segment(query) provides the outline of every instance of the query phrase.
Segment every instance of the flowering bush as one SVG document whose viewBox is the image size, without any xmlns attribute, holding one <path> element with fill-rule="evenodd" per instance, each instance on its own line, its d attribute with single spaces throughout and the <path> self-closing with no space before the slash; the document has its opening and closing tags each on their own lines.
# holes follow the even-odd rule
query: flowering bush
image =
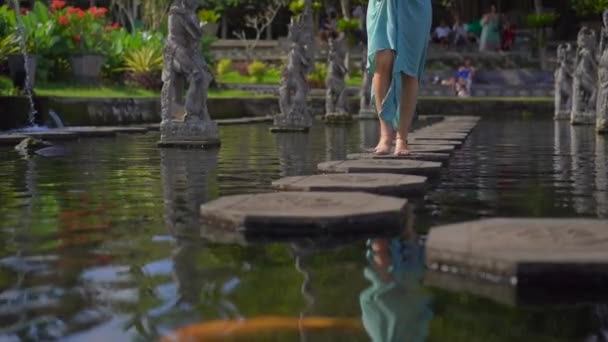
<svg viewBox="0 0 608 342">
<path fill-rule="evenodd" d="M 99 7 L 92 7 L 85 11 L 79 8 L 70 6 L 66 6 L 66 2 L 61 0 L 53 0 L 51 7 L 52 14 L 58 25 L 58 33 L 62 40 L 67 46 L 68 51 L 72 53 L 82 53 L 105 54 L 108 43 L 106 32 L 117 28 L 116 24 L 109 25 L 106 16 L 107 8 Z"/>
</svg>

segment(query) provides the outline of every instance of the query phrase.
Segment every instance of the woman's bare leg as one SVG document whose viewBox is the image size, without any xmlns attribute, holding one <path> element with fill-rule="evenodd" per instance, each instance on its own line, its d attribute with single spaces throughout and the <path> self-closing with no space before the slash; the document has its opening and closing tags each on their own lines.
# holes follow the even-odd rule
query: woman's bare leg
<svg viewBox="0 0 608 342">
<path fill-rule="evenodd" d="M 395 155 L 405 155 L 409 154 L 407 140 L 416 106 L 419 88 L 419 83 L 417 78 L 408 75 L 402 74 L 402 92 L 400 102 L 400 122 L 399 129 L 397 133 L 397 140 L 395 150 Z"/>
<path fill-rule="evenodd" d="M 373 84 L 377 112 L 380 113 L 382 108 L 382 104 L 388 92 L 392 79 L 392 74 L 394 59 L 394 52 L 391 50 L 383 50 L 377 52 L 375 57 L 376 67 L 372 82 Z M 391 152 L 394 136 L 394 131 L 387 123 L 380 119 L 380 140 L 374 151 L 375 153 L 382 154 L 387 154 Z"/>
</svg>

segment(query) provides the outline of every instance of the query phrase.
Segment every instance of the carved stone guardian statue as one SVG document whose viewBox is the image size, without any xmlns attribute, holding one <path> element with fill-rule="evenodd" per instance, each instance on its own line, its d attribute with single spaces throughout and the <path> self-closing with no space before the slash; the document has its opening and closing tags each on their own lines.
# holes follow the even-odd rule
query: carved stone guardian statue
<svg viewBox="0 0 608 342">
<path fill-rule="evenodd" d="M 281 113 L 275 116 L 274 121 L 274 125 L 271 129 L 272 132 L 297 132 L 308 131 L 312 124 L 312 117 L 308 110 L 307 99 L 309 91 L 307 76 L 314 66 L 313 37 L 313 27 L 312 0 L 305 0 L 305 7 L 302 14 L 297 17 L 293 18 L 289 28 L 289 37 L 291 41 L 287 64 L 284 72 L 282 76 L 281 85 L 279 89 L 279 102 Z"/>
<path fill-rule="evenodd" d="M 598 69 L 599 69 L 598 76 L 597 116 L 596 126 L 598 133 L 604 134 L 608 134 L 608 8 L 603 13 L 603 25 L 600 37 L 600 45 Z"/>
<path fill-rule="evenodd" d="M 362 69 L 363 81 L 360 90 L 360 104 L 359 119 L 379 119 L 373 106 L 371 95 L 372 77 L 367 70 L 367 53 L 368 51 L 366 47 L 363 52 Z"/>
<path fill-rule="evenodd" d="M 162 75 L 163 86 L 161 94 L 161 104 L 162 114 L 160 146 L 180 146 L 201 147 L 216 146 L 220 144 L 217 125 L 210 117 L 207 108 L 207 94 L 212 75 L 202 55 L 201 42 L 203 33 L 200 21 L 196 13 L 196 9 L 199 4 L 199 0 L 174 0 L 169 10 L 168 25 L 169 31 L 164 53 L 164 65 Z M 188 87 L 184 97 L 184 90 L 186 83 Z"/>
<path fill-rule="evenodd" d="M 558 45 L 557 56 L 557 68 L 555 72 L 555 120 L 569 120 L 571 116 L 572 104 L 573 79 L 574 65 L 574 50 L 571 44 L 567 43 Z"/>
<path fill-rule="evenodd" d="M 596 58 L 596 36 L 595 31 L 586 27 L 582 27 L 578 34 L 577 43 L 578 47 L 577 49 L 575 67 L 573 81 L 573 94 L 571 120 L 571 124 L 595 124 L 597 103 L 596 99 L 597 93 L 598 68 Z"/>
<path fill-rule="evenodd" d="M 328 38 L 329 51 L 328 58 L 328 70 L 326 80 L 326 108 L 325 121 L 329 123 L 347 122 L 352 120 L 348 108 L 348 97 L 345 79 L 347 75 L 348 70 L 345 63 L 347 52 L 346 36 L 342 33 L 336 36 Z"/>
</svg>

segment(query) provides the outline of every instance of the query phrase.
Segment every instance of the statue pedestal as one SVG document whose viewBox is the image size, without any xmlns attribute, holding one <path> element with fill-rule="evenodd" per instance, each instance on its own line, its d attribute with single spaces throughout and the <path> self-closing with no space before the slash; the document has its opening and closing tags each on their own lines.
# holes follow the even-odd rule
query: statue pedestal
<svg viewBox="0 0 608 342">
<path fill-rule="evenodd" d="M 358 115 L 357 118 L 357 119 L 362 120 L 377 120 L 378 118 L 378 116 L 374 111 L 370 110 L 361 110 Z"/>
<path fill-rule="evenodd" d="M 294 112 L 289 115 L 278 114 L 274 118 L 274 125 L 270 128 L 270 132 L 274 133 L 287 132 L 308 132 L 312 124 L 312 119 L 308 113 L 304 110 L 298 112 Z"/>
<path fill-rule="evenodd" d="M 347 113 L 328 113 L 324 116 L 324 120 L 326 124 L 344 124 L 351 123 L 353 120 L 351 115 Z"/>
<path fill-rule="evenodd" d="M 570 120 L 571 118 L 571 112 L 569 111 L 558 111 L 560 112 L 556 112 L 554 116 L 554 120 L 559 120 L 557 121 L 566 120 Z"/>
<path fill-rule="evenodd" d="M 173 147 L 200 148 L 219 147 L 221 144 L 219 137 L 217 124 L 213 121 L 204 121 L 197 117 L 186 117 L 183 121 L 173 120 L 163 120 L 160 126 L 161 135 L 161 139 L 158 143 L 158 147 Z"/>
</svg>

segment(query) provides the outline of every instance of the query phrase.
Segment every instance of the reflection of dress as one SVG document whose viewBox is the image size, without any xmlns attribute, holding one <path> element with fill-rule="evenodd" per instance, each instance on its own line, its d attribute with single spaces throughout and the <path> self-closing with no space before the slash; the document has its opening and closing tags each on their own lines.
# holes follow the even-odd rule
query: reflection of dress
<svg viewBox="0 0 608 342">
<path fill-rule="evenodd" d="M 374 342 L 391 342 L 396 341 L 421 342 L 426 340 L 428 333 L 428 326 L 432 318 L 432 312 L 430 308 L 430 297 L 421 286 L 421 281 L 424 269 L 420 245 L 407 243 L 394 239 L 391 244 L 391 254 L 392 266 L 390 272 L 390 280 L 386 280 L 379 272 L 371 267 L 365 269 L 364 275 L 371 282 L 371 286 L 362 292 L 360 296 L 363 323 L 366 330 Z"/>
<path fill-rule="evenodd" d="M 399 124 L 399 107 L 401 92 L 402 74 L 407 74 L 421 80 L 423 75 L 429 36 L 432 20 L 432 9 L 431 0 L 371 0 L 368 5 L 367 22 L 368 44 L 368 72 L 373 73 L 375 69 L 375 56 L 378 51 L 385 50 L 393 50 L 396 54 L 392 75 L 392 82 L 387 95 L 384 100 L 380 116 L 383 120 L 397 128 Z"/>
<path fill-rule="evenodd" d="M 498 49 L 500 41 L 499 28 L 499 22 L 497 18 L 492 19 L 487 19 L 483 21 L 483 27 L 481 36 L 480 41 L 480 51 L 494 50 Z"/>
</svg>

